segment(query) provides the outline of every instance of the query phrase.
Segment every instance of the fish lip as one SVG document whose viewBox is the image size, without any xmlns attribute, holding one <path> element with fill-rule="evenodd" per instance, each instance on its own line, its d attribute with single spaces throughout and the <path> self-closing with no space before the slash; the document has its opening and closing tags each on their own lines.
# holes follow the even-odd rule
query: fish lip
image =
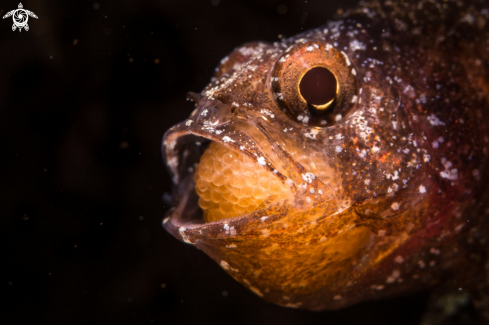
<svg viewBox="0 0 489 325">
<path fill-rule="evenodd" d="M 252 219 L 260 218 L 256 214 L 257 210 L 251 213 L 213 221 L 209 222 L 204 222 L 202 214 L 202 210 L 198 207 L 197 198 L 198 198 L 193 181 L 193 177 L 195 170 L 190 175 L 179 175 L 178 169 L 176 165 L 179 162 L 174 162 L 172 167 L 170 161 L 179 149 L 175 150 L 178 145 L 184 145 L 189 142 L 185 138 L 192 137 L 196 137 L 208 143 L 215 142 L 220 144 L 231 150 L 242 153 L 244 152 L 231 142 L 216 136 L 212 133 L 206 132 L 201 129 L 201 125 L 193 122 L 189 124 L 190 118 L 174 126 L 165 133 L 162 143 L 162 154 L 173 180 L 173 191 L 175 195 L 176 205 L 167 212 L 162 223 L 163 227 L 172 235 L 183 242 L 190 244 L 195 244 L 200 240 L 204 240 L 208 238 L 221 238 L 236 235 L 231 231 L 226 234 L 225 228 L 241 227 Z M 189 220 L 184 220 L 184 215 L 189 204 L 200 210 L 200 217 Z M 274 219 L 268 218 L 265 220 L 261 220 L 261 224 L 266 225 Z M 190 182 L 192 186 L 187 185 L 185 189 L 181 182 Z M 199 156 L 199 160 L 205 150 L 203 145 Z M 184 195 L 177 195 L 183 190 L 185 191 Z M 257 160 L 254 156 L 246 152 L 245 153 L 250 156 Z M 255 148 L 260 153 L 262 151 Z M 273 168 L 269 168 L 271 173 Z M 190 181 L 188 177 L 192 178 Z"/>
</svg>

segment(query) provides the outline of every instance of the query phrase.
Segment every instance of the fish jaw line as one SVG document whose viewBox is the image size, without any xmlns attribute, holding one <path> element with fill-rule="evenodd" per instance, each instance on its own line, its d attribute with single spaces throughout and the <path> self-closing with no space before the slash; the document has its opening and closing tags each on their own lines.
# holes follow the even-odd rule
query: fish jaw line
<svg viewBox="0 0 489 325">
<path fill-rule="evenodd" d="M 165 135 L 163 139 L 162 149 L 163 157 L 167 164 L 173 179 L 173 191 L 175 194 L 176 205 L 168 211 L 163 221 L 163 227 L 174 236 L 184 242 L 194 244 L 196 240 L 190 240 L 195 237 L 202 238 L 202 229 L 206 229 L 214 227 L 222 228 L 224 225 L 236 223 L 242 224 L 244 220 L 260 218 L 265 214 L 270 215 L 269 208 L 282 202 L 268 202 L 266 199 L 258 209 L 250 213 L 204 223 L 202 212 L 196 201 L 198 199 L 193 180 L 193 176 L 195 169 L 186 162 L 183 163 L 188 174 L 182 174 L 182 170 L 177 168 L 182 163 L 178 158 L 180 151 L 185 151 L 184 146 L 191 143 L 184 138 L 193 137 L 201 141 L 192 142 L 193 144 L 201 142 L 197 147 L 205 146 L 205 144 L 215 142 L 233 151 L 245 154 L 256 161 L 256 167 L 261 168 L 279 179 L 287 180 L 287 178 L 276 170 L 271 164 L 260 164 L 258 159 L 249 151 L 242 150 L 230 141 L 223 140 L 225 137 L 217 137 L 213 134 L 199 128 L 190 129 L 187 120 L 171 128 Z M 194 217 L 188 218 L 185 216 L 189 209 L 193 206 L 198 207 L 199 213 L 193 211 Z M 205 150 L 202 147 L 199 157 L 199 161 Z M 283 208 L 279 214 L 283 214 Z M 295 190 L 292 186 L 291 192 Z M 263 153 L 260 157 L 265 157 Z"/>
<path fill-rule="evenodd" d="M 334 201 L 347 201 L 338 199 L 343 195 L 341 189 L 332 189 L 312 172 L 287 153 L 287 149 L 282 146 L 267 132 L 259 128 L 268 143 L 272 143 L 272 150 L 268 150 L 269 154 L 265 154 L 262 149 L 255 146 L 254 152 L 244 149 L 227 138 L 231 136 L 221 134 L 217 136 L 214 132 L 210 132 L 201 125 L 194 123 L 190 123 L 186 120 L 170 129 L 163 138 L 163 155 L 173 177 L 176 206 L 168 212 L 163 226 L 177 238 L 188 243 L 193 241 L 189 238 L 202 238 L 199 228 L 206 228 L 210 226 L 222 227 L 236 222 L 240 224 L 245 220 L 260 219 L 266 217 L 267 223 L 275 219 L 268 216 L 279 215 L 284 215 L 291 209 L 305 211 L 313 206 L 331 202 L 331 205 L 336 205 Z M 205 150 L 205 142 L 210 143 L 215 142 L 234 152 L 245 154 L 255 162 L 255 166 L 266 171 L 290 186 L 290 196 L 288 200 L 275 201 L 267 199 L 253 212 L 204 223 L 202 212 L 197 203 L 198 197 L 196 193 L 193 177 L 196 169 L 193 165 L 199 161 Z M 186 158 L 181 152 L 187 150 L 186 145 L 193 145 L 200 150 L 199 157 L 195 157 L 193 162 L 179 161 Z M 269 156 L 275 161 L 283 161 L 282 169 L 288 174 L 286 175 L 276 169 L 270 161 Z M 337 211 L 342 211 L 348 207 L 344 204 L 340 204 Z M 195 141 L 191 142 L 189 137 L 194 137 Z M 183 164 L 184 168 L 177 168 Z M 283 206 L 278 209 L 277 204 Z M 185 235 L 192 232 L 194 235 Z M 325 196 L 328 192 L 331 196 Z M 191 209 L 190 218 L 188 215 Z M 197 207 L 198 211 L 192 207 Z M 323 218 L 328 216 L 318 216 Z"/>
</svg>

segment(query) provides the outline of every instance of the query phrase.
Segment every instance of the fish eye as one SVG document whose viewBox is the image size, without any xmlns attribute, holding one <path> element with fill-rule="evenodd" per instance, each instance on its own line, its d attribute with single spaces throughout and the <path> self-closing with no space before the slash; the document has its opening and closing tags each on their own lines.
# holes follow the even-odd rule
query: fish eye
<svg viewBox="0 0 489 325">
<path fill-rule="evenodd" d="M 346 54 L 336 49 L 331 45 L 322 41 L 310 41 L 290 46 L 277 60 L 271 72 L 268 89 L 277 106 L 296 122 L 310 126 L 328 127 L 340 122 L 356 103 L 358 96 L 357 92 L 358 88 L 357 84 L 356 71 Z"/>
<path fill-rule="evenodd" d="M 335 75 L 329 70 L 322 67 L 314 67 L 306 72 L 301 79 L 299 83 L 299 94 L 309 106 L 319 111 L 323 111 L 329 108 L 333 103 L 338 92 L 338 85 Z"/>
</svg>

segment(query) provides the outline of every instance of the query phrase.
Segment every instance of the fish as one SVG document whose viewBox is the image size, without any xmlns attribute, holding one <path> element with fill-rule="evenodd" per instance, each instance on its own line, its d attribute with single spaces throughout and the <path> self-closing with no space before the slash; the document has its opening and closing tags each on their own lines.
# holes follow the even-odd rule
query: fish
<svg viewBox="0 0 489 325">
<path fill-rule="evenodd" d="M 208 86 L 199 93 L 188 92 L 188 97 L 196 107 L 187 119 L 169 129 L 162 139 L 162 154 L 172 178 L 175 204 L 163 219 L 163 227 L 176 238 L 205 252 L 231 276 L 264 300 L 287 307 L 315 310 L 333 310 L 365 301 L 391 297 L 446 285 L 450 290 L 470 292 L 474 307 L 489 320 L 489 164 L 489 7 L 487 1 L 426 0 L 416 1 L 375 1 L 362 2 L 320 27 L 277 42 L 250 42 L 238 47 L 220 61 Z"/>
</svg>

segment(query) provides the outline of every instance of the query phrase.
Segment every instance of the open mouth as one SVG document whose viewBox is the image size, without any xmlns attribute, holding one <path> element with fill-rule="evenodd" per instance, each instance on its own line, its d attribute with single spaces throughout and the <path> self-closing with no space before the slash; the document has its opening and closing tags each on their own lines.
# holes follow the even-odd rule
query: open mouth
<svg viewBox="0 0 489 325">
<path fill-rule="evenodd" d="M 174 234 L 179 227 L 192 228 L 215 222 L 226 222 L 230 219 L 248 217 L 255 219 L 271 213 L 270 208 L 274 207 L 272 212 L 284 214 L 287 209 L 306 209 L 323 201 L 337 202 L 336 197 L 339 185 L 335 183 L 334 170 L 322 155 L 315 155 L 302 149 L 291 139 L 271 135 L 273 130 L 243 117 L 229 118 L 230 110 L 226 105 L 209 101 L 195 110 L 189 118 L 168 131 L 163 140 L 163 153 L 173 178 L 176 206 L 170 210 L 165 221 L 165 228 Z M 177 238 L 182 237 L 180 232 Z"/>
</svg>

